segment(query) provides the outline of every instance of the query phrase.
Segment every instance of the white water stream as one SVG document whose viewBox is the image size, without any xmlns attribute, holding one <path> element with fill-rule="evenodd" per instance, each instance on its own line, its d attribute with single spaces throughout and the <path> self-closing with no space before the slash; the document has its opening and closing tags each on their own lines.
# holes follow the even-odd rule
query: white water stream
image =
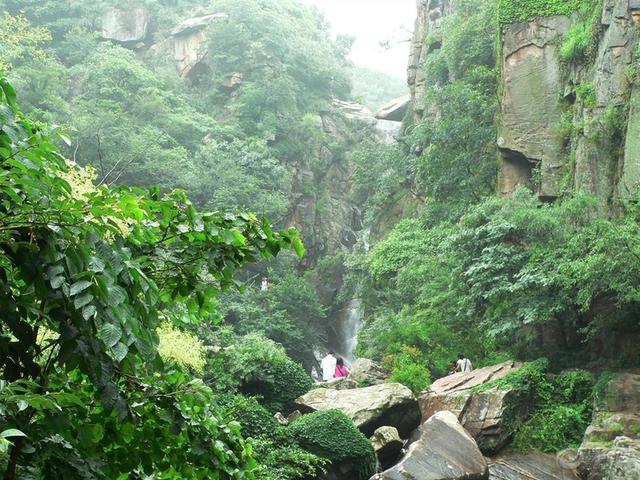
<svg viewBox="0 0 640 480">
<path fill-rule="evenodd" d="M 351 365 L 354 360 L 354 354 L 357 343 L 357 339 L 358 333 L 362 325 L 363 313 L 359 300 L 353 298 L 340 313 L 338 319 L 336 327 L 336 344 L 334 349 L 339 357 L 343 358 L 347 364 Z"/>
</svg>

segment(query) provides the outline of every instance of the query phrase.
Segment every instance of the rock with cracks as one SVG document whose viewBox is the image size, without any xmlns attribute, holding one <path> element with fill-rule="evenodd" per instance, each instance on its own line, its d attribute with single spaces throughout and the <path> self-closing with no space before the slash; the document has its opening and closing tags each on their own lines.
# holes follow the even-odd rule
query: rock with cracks
<svg viewBox="0 0 640 480">
<path fill-rule="evenodd" d="M 570 455 L 554 455 L 535 452 L 526 454 L 515 453 L 511 453 L 495 458 L 491 459 L 489 466 L 490 480 L 577 480 L 579 478 L 575 472 L 575 457 Z"/>
<path fill-rule="evenodd" d="M 519 369 L 521 365 L 513 362 L 506 362 L 501 364 L 475 370 L 469 373 L 459 373 L 442 378 L 433 383 L 419 398 L 423 421 L 427 420 L 435 413 L 445 410 L 454 413 L 463 426 L 476 440 L 483 451 L 489 453 L 497 451 L 505 445 L 512 433 L 512 429 L 505 427 L 504 416 L 510 406 L 510 414 L 524 416 L 526 412 L 526 406 L 513 404 L 514 392 L 510 389 L 493 388 L 480 392 L 475 392 L 474 388 L 503 377 Z"/>
<path fill-rule="evenodd" d="M 480 480 L 488 478 L 488 466 L 486 461 L 472 437 L 465 431 L 453 413 L 444 411 L 434 415 L 415 432 L 413 441 L 410 445 L 403 459 L 395 466 L 383 472 L 372 477 L 371 480 Z"/>
<path fill-rule="evenodd" d="M 314 389 L 296 400 L 296 406 L 302 413 L 309 413 L 320 410 L 337 409 L 346 414 L 366 436 L 370 436 L 381 426 L 392 426 L 396 428 L 402 438 L 407 438 L 420 422 L 420 410 L 416 398 L 408 388 L 398 383 L 390 383 L 362 388 L 347 390 L 338 390 L 322 388 Z"/>
</svg>

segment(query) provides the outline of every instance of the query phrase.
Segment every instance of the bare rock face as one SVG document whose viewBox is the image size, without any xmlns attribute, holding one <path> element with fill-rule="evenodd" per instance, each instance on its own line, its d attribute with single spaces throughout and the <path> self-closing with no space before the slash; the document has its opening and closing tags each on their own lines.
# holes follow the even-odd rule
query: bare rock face
<svg viewBox="0 0 640 480">
<path fill-rule="evenodd" d="M 401 97 L 394 99 L 379 109 L 375 114 L 376 119 L 392 121 L 398 122 L 402 122 L 405 116 L 411 102 L 411 95 L 406 95 Z"/>
<path fill-rule="evenodd" d="M 413 111 L 414 121 L 422 118 L 425 106 L 424 98 L 426 91 L 426 76 L 423 66 L 428 53 L 442 47 L 442 26 L 443 20 L 452 10 L 452 0 L 417 0 L 417 7 L 418 13 L 414 28 L 407 71 L 407 81 L 410 89 L 412 101 L 410 107 Z"/>
<path fill-rule="evenodd" d="M 528 22 L 506 25 L 503 30 L 502 75 L 503 94 L 501 105 L 501 119 L 498 136 L 498 146 L 502 154 L 502 165 L 499 186 L 501 194 L 508 195 L 519 185 L 531 186 L 532 170 L 535 166 L 540 168 L 541 183 L 538 187 L 540 196 L 555 197 L 560 193 L 557 185 L 563 164 L 563 141 L 558 128 L 562 113 L 560 99 L 564 90 L 559 56 L 556 45 L 571 28 L 571 20 L 566 16 L 541 17 Z"/>
<path fill-rule="evenodd" d="M 189 19 L 183 22 L 172 30 L 168 47 L 172 57 L 175 62 L 178 72 L 181 77 L 187 77 L 199 66 L 203 64 L 208 54 L 208 48 L 206 42 L 206 30 L 214 21 L 221 21 L 227 18 L 227 14 L 219 13 Z"/>
<path fill-rule="evenodd" d="M 370 440 L 382 469 L 386 469 L 392 466 L 399 459 L 404 442 L 400 437 L 398 431 L 395 427 L 387 426 L 379 427 L 370 438 Z"/>
<path fill-rule="evenodd" d="M 415 432 L 413 440 L 402 460 L 395 466 L 383 472 L 372 477 L 371 480 L 480 480 L 488 478 L 488 467 L 486 461 L 472 437 L 465 430 L 458 421 L 455 415 L 450 412 L 442 411 L 434 415 Z"/>
<path fill-rule="evenodd" d="M 575 470 L 573 461 L 565 461 L 561 455 L 553 455 L 535 452 L 526 454 L 511 453 L 492 459 L 489 464 L 490 480 L 579 480 Z"/>
<path fill-rule="evenodd" d="M 363 385 L 378 385 L 384 383 L 389 377 L 389 373 L 380 366 L 369 359 L 363 358 L 358 358 L 352 365 L 350 376 L 349 378 Z"/>
<path fill-rule="evenodd" d="M 618 373 L 610 380 L 607 386 L 602 404 L 596 405 L 592 422 L 586 432 L 579 450 L 579 470 L 585 480 L 609 479 L 607 480 L 640 479 L 640 374 L 628 373 Z"/>
<path fill-rule="evenodd" d="M 504 376 L 519 369 L 521 365 L 513 362 L 506 362 L 498 365 L 478 369 L 468 373 L 459 373 L 445 377 L 436 381 L 424 392 L 419 396 L 419 400 L 423 421 L 427 421 L 431 416 L 440 411 L 449 411 L 455 414 L 463 426 L 476 440 L 484 452 L 494 452 L 500 449 L 508 440 L 512 432 L 503 427 L 504 416 L 512 398 L 512 391 L 494 388 L 480 392 L 472 392 L 474 388 Z M 517 408 L 511 412 L 518 412 Z"/>
<path fill-rule="evenodd" d="M 420 423 L 420 412 L 417 400 L 409 389 L 401 384 L 392 383 L 349 390 L 338 390 L 322 388 L 314 389 L 296 400 L 296 407 L 303 413 L 309 413 L 320 410 L 338 409 L 347 415 L 365 435 L 370 436 L 381 426 L 392 426 L 396 428 L 402 438 L 407 438 L 410 434 Z"/>
<path fill-rule="evenodd" d="M 102 38 L 123 44 L 129 44 L 133 45 L 143 41 L 147 37 L 149 25 L 149 12 L 146 7 L 141 6 L 129 8 L 110 8 L 102 15 Z"/>
</svg>

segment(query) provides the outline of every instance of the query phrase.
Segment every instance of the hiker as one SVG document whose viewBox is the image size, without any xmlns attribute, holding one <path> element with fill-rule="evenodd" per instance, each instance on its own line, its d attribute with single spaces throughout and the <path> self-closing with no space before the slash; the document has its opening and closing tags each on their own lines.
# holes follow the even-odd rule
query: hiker
<svg viewBox="0 0 640 480">
<path fill-rule="evenodd" d="M 473 367 L 469 359 L 468 359 L 461 353 L 458 354 L 458 359 L 456 363 L 456 372 L 460 372 L 465 373 L 473 371 Z"/>
<path fill-rule="evenodd" d="M 448 375 L 452 375 L 452 374 L 456 373 L 457 369 L 457 360 L 454 360 L 451 364 L 449 370 Z"/>
<path fill-rule="evenodd" d="M 334 376 L 336 379 L 346 377 L 350 374 L 349 370 L 344 364 L 344 360 L 340 357 L 338 357 L 336 361 L 335 373 Z"/>
<path fill-rule="evenodd" d="M 337 363 L 337 360 L 333 351 L 329 351 L 325 357 L 321 360 L 322 377 L 323 381 L 331 381 L 334 377 L 335 371 Z"/>
<path fill-rule="evenodd" d="M 263 292 L 268 290 L 269 286 L 267 277 L 262 277 L 260 289 Z"/>
</svg>

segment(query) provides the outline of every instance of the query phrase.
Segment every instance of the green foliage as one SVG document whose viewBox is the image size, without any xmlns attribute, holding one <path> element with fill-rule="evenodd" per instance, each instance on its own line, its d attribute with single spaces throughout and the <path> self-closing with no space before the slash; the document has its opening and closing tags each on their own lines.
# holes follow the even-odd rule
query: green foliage
<svg viewBox="0 0 640 480">
<path fill-rule="evenodd" d="M 236 339 L 236 342 L 214 355 L 207 368 L 206 378 L 211 382 L 212 386 L 220 391 L 227 391 L 236 389 L 243 394 L 260 397 L 262 404 L 270 411 L 288 413 L 292 410 L 294 400 L 310 390 L 313 382 L 302 366 L 289 358 L 282 347 L 258 334 L 253 333 Z"/>
<path fill-rule="evenodd" d="M 215 399 L 215 405 L 220 408 L 222 418 L 237 419 L 241 425 L 243 435 L 250 437 L 258 465 L 254 473 L 256 480 L 301 480 L 315 477 L 320 473 L 327 460 L 304 450 L 295 440 L 290 431 L 277 423 L 274 419 L 272 413 L 267 410 L 254 399 L 236 395 L 218 395 Z"/>
<path fill-rule="evenodd" d="M 294 436 L 303 447 L 316 454 L 325 457 L 333 463 L 347 463 L 353 465 L 355 472 L 354 480 L 365 480 L 375 473 L 375 455 L 372 447 L 367 438 L 359 431 L 348 417 L 338 410 L 322 410 L 303 416 L 291 424 L 289 428 Z"/>
<path fill-rule="evenodd" d="M 0 327 L 0 350 L 12 354 L 0 356 L 0 369 L 7 397 L 3 397 L 2 422 L 25 432 L 37 456 L 22 459 L 18 443 L 7 467 L 7 479 L 15 478 L 18 459 L 28 461 L 19 468 L 83 478 L 95 469 L 114 479 L 122 472 L 135 471 L 185 477 L 214 475 L 229 479 L 244 471 L 249 477 L 253 464 L 250 448 L 245 446 L 236 424 L 221 425 L 209 407 L 211 391 L 198 380 L 177 372 L 164 371 L 157 350 L 156 328 L 166 305 L 182 305 L 192 323 L 212 312 L 216 295 L 234 284 L 233 272 L 247 262 L 274 255 L 300 241 L 296 231 L 273 232 L 269 224 L 250 215 L 198 213 L 183 193 L 176 192 L 163 196 L 157 191 L 91 185 L 92 173 L 74 172 L 44 132 L 18 110 L 14 88 L 2 78 L 0 82 L 0 155 L 4 168 L 0 188 L 0 277 L 0 313 L 6 320 Z M 61 431 L 55 412 L 63 412 L 68 431 Z M 87 442 L 77 435 L 81 425 L 92 440 Z M 198 449 L 183 448 L 189 438 L 200 445 Z M 176 436 L 167 426 L 167 420 L 181 433 Z M 46 331 L 44 343 L 37 342 L 40 331 Z M 62 409 L 71 404 L 82 410 Z M 82 468 L 85 474 L 67 472 Z"/>
<path fill-rule="evenodd" d="M 585 404 L 571 405 L 559 404 L 550 406 L 535 412 L 520 428 L 514 439 L 514 447 L 524 452 L 535 450 L 546 452 L 558 452 L 568 448 L 576 448 L 581 444 L 584 433 L 591 420 L 590 415 L 591 411 Z"/>
<path fill-rule="evenodd" d="M 497 27 L 495 20 L 495 2 L 484 0 L 465 0 L 455 12 L 445 18 L 442 30 L 442 48 L 435 48 L 427 55 L 424 66 L 427 83 L 424 119 L 407 128 L 407 140 L 411 152 L 417 155 L 409 160 L 412 179 L 418 190 L 433 201 L 465 205 L 476 203 L 486 196 L 493 194 L 497 167 L 495 155 L 496 128 L 494 118 L 497 108 L 497 98 L 498 76 L 495 70 L 496 58 L 495 34 Z"/>
<path fill-rule="evenodd" d="M 586 106 L 590 107 L 594 107 L 597 101 L 596 94 L 593 84 L 588 83 L 577 85 L 575 89 L 577 98 L 581 100 Z"/>
<path fill-rule="evenodd" d="M 586 59 L 591 35 L 590 25 L 585 22 L 579 22 L 574 24 L 564 37 L 560 50 L 560 59 L 566 63 L 574 63 L 578 64 Z"/>
<path fill-rule="evenodd" d="M 536 17 L 540 17 L 556 15 L 569 15 L 580 9 L 585 0 L 499 0 L 498 7 L 499 20 L 501 24 L 520 22 L 531 20 Z"/>
<path fill-rule="evenodd" d="M 410 388 L 416 394 L 424 390 L 430 383 L 430 373 L 419 350 L 414 347 L 401 346 L 399 353 L 387 355 L 384 360 L 383 366 L 391 372 L 390 380 L 394 382 L 402 383 Z"/>
</svg>

